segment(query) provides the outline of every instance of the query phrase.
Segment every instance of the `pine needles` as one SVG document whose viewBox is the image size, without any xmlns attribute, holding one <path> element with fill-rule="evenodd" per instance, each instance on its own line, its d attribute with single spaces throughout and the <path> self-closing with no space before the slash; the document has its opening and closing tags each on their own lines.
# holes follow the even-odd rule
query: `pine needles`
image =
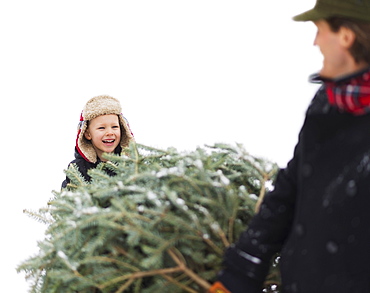
<svg viewBox="0 0 370 293">
<path fill-rule="evenodd" d="M 102 292 L 106 293 L 133 292 L 151 293 L 160 292 L 202 292 L 206 290 L 220 269 L 224 249 L 235 240 L 246 227 L 255 210 L 257 197 L 261 198 L 273 181 L 277 171 L 276 164 L 249 155 L 241 145 L 232 146 L 220 144 L 181 154 L 176 149 L 160 150 L 141 145 L 132 144 L 123 156 L 107 155 L 108 162 L 89 172 L 92 179 L 90 184 L 84 182 L 73 167 L 67 174 L 72 178 L 70 188 L 57 193 L 46 208 L 40 209 L 39 213 L 29 212 L 32 217 L 49 224 L 45 240 L 39 243 L 40 253 L 18 266 L 18 271 L 26 271 L 31 282 L 30 292 L 59 292 Z M 107 176 L 106 169 L 115 171 L 116 176 Z"/>
</svg>

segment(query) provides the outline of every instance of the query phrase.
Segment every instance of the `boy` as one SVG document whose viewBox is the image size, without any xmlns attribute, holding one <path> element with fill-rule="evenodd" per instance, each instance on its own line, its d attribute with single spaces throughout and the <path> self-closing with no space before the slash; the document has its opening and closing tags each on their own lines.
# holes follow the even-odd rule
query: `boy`
<svg viewBox="0 0 370 293">
<path fill-rule="evenodd" d="M 111 153 L 120 154 L 124 148 L 128 146 L 131 140 L 133 140 L 133 135 L 126 120 L 121 113 L 122 110 L 119 101 L 112 97 L 103 95 L 94 97 L 87 102 L 81 114 L 75 149 L 75 159 L 69 164 L 76 164 L 80 172 L 86 181 L 90 181 L 90 177 L 88 174 L 88 170 L 97 166 L 101 162 L 106 160 L 103 157 L 103 153 Z M 69 181 L 68 177 L 62 182 L 62 188 L 66 188 Z"/>
<path fill-rule="evenodd" d="M 224 270 L 220 272 L 217 282 L 211 287 L 210 292 L 254 293 L 262 291 L 262 285 L 266 276 L 271 258 L 277 252 L 281 252 L 282 293 L 349 293 L 370 292 L 370 108 L 370 0 L 318 0 L 313 9 L 293 18 L 297 21 L 313 21 L 317 28 L 317 34 L 314 43 L 320 50 L 324 58 L 321 72 L 311 79 L 322 84 L 307 111 L 306 116 L 292 160 L 278 174 L 274 190 L 265 198 L 260 210 L 237 242 L 229 247 L 224 256 Z"/>
</svg>

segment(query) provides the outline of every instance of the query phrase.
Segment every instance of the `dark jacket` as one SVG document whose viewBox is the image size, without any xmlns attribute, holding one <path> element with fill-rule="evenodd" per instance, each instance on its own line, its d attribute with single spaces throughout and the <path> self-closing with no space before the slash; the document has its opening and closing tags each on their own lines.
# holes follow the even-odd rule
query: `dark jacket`
<svg viewBox="0 0 370 293">
<path fill-rule="evenodd" d="M 96 168 L 99 163 L 101 163 L 102 162 L 98 159 L 96 163 L 93 163 L 88 161 L 83 158 L 76 148 L 75 149 L 75 159 L 69 163 L 68 167 L 72 164 L 76 165 L 79 171 L 85 180 L 85 181 L 90 182 L 91 178 L 89 174 L 88 175 L 88 170 Z M 62 183 L 62 188 L 66 188 L 70 180 L 67 176 L 66 178 Z M 121 146 L 117 146 L 114 152 L 116 154 L 120 154 L 122 150 Z M 116 175 L 111 171 L 106 170 L 108 171 L 106 172 L 111 176 Z"/>
<path fill-rule="evenodd" d="M 259 292 L 268 270 L 270 260 L 276 252 L 281 252 L 282 293 L 345 293 L 370 292 L 370 114 L 355 116 L 349 113 L 344 113 L 329 105 L 323 85 L 314 98 L 308 110 L 293 157 L 285 169 L 280 170 L 273 191 L 267 195 L 258 214 L 252 220 L 247 231 L 242 234 L 238 242 L 230 247 L 224 255 L 225 269 L 218 278 L 234 293 L 244 292 L 249 293 Z"/>
</svg>

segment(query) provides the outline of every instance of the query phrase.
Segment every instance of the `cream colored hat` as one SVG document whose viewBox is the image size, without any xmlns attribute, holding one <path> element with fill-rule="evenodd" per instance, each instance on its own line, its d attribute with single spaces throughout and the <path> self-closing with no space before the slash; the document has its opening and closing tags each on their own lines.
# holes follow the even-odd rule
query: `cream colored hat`
<svg viewBox="0 0 370 293">
<path fill-rule="evenodd" d="M 119 101 L 113 97 L 105 95 L 102 95 L 91 98 L 86 104 L 81 114 L 80 121 L 78 128 L 78 132 L 76 140 L 76 148 L 80 155 L 86 160 L 93 163 L 97 163 L 97 155 L 90 140 L 87 140 L 84 135 L 86 130 L 88 126 L 88 122 L 97 117 L 103 115 L 115 114 L 118 116 L 121 130 L 121 138 L 120 145 L 123 149 L 129 145 L 130 141 L 134 139 L 130 128 L 128 122 L 121 113 L 122 109 Z"/>
</svg>

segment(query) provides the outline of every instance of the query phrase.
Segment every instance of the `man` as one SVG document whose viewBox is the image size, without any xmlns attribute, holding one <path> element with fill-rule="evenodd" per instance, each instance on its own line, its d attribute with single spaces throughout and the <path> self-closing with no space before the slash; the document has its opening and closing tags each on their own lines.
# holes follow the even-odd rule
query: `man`
<svg viewBox="0 0 370 293">
<path fill-rule="evenodd" d="M 318 0 L 313 9 L 293 18 L 297 21 L 313 21 L 317 28 L 317 33 L 314 44 L 319 47 L 324 58 L 321 71 L 311 79 L 322 84 L 307 111 L 306 116 L 293 157 L 285 169 L 280 170 L 273 191 L 266 196 L 259 212 L 252 220 L 247 230 L 240 237 L 237 243 L 230 246 L 224 255 L 224 266 L 210 292 L 254 293 L 261 292 L 271 259 L 276 252 L 281 252 L 282 293 L 345 293 L 370 292 L 370 29 L 370 0 Z"/>
</svg>

